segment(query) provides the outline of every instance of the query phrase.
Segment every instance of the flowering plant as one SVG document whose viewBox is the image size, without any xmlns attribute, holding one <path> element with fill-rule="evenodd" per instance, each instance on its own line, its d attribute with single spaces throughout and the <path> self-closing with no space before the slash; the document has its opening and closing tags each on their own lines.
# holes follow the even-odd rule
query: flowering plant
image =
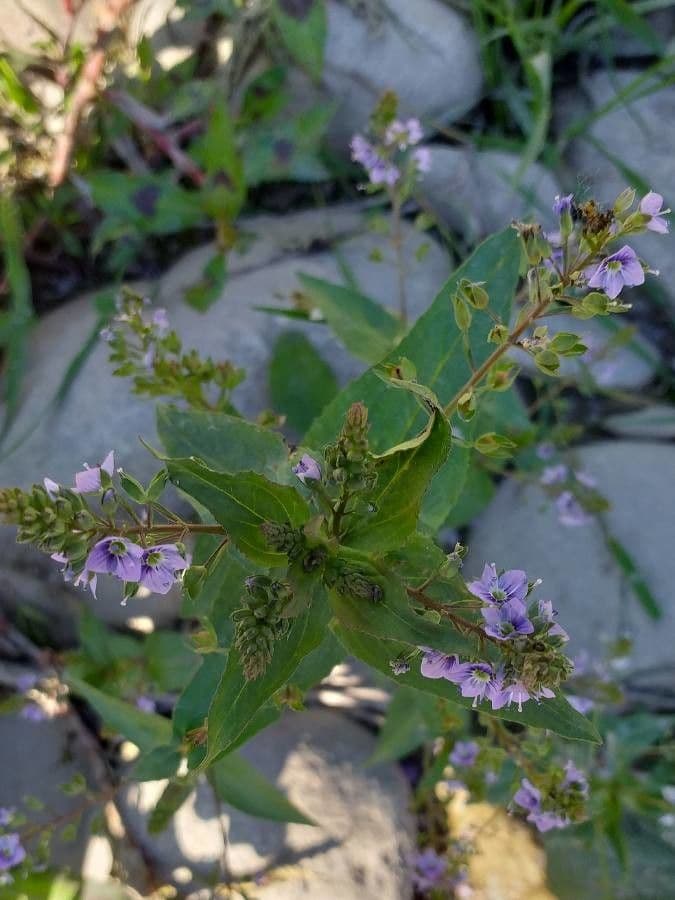
<svg viewBox="0 0 675 900">
<path fill-rule="evenodd" d="M 517 223 L 486 241 L 448 280 L 432 305 L 390 354 L 343 390 L 311 426 L 299 447 L 289 447 L 272 424 L 248 422 L 238 415 L 230 393 L 242 376 L 233 366 L 186 353 L 161 310 L 148 316 L 143 302 L 129 294 L 120 301 L 119 315 L 105 334 L 118 375 L 132 377 L 137 391 L 181 401 L 158 408 L 158 428 L 163 450 L 148 448 L 158 460 L 158 471 L 147 485 L 116 466 L 113 454 L 76 474 L 71 487 L 48 478 L 28 491 L 12 488 L 0 490 L 0 515 L 18 528 L 18 540 L 36 545 L 63 567 L 64 577 L 95 592 L 100 576 L 118 579 L 126 603 L 142 589 L 164 594 L 178 584 L 184 593 L 186 615 L 198 622 L 191 643 L 204 660 L 176 704 L 180 712 L 143 759 L 144 778 L 175 778 L 183 759 L 192 778 L 218 764 L 328 673 L 343 656 L 351 653 L 416 696 L 478 711 L 494 743 L 526 770 L 512 804 L 543 832 L 583 820 L 587 780 L 571 761 L 562 766 L 529 755 L 509 723 L 546 730 L 571 741 L 598 742 L 596 727 L 565 698 L 563 686 L 574 670 L 564 648 L 569 636 L 536 577 L 488 562 L 479 577 L 465 579 L 462 569 L 466 549 L 458 543 L 446 553 L 435 538 L 447 515 L 461 468 L 472 451 L 496 460 L 510 456 L 519 438 L 510 425 L 520 414 L 511 389 L 519 369 L 507 354 L 515 346 L 529 354 L 542 372 L 555 377 L 561 357 L 583 354 L 585 347 L 577 334 L 549 334 L 537 320 L 554 310 L 568 310 L 581 319 L 628 310 L 623 288 L 642 283 L 649 271 L 625 241 L 642 230 L 663 231 L 662 201 L 652 192 L 634 210 L 635 192 L 625 191 L 608 210 L 567 197 L 555 198 L 560 230 L 547 235 L 538 224 Z M 389 122 L 384 139 L 393 153 L 421 138 L 413 123 Z M 458 767 L 474 765 L 479 747 L 455 744 L 451 761 Z M 2 851 L 9 867 L 24 859 L 14 837 L 6 835 Z M 73 676 L 70 683 L 106 715 L 100 695 Z M 360 140 L 355 149 L 372 174 L 380 164 Z M 192 517 L 164 493 L 171 486 L 193 505 Z M 512 304 L 522 277 L 522 305 L 512 326 Z M 124 730 L 124 706 L 115 706 L 115 726 Z M 550 486 L 568 478 L 552 472 L 544 482 Z M 133 708 L 129 721 L 156 713 Z"/>
</svg>

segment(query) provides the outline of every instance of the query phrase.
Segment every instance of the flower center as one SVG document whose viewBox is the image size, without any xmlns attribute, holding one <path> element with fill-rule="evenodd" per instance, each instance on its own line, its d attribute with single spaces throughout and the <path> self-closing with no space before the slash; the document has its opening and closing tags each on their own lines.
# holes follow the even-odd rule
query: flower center
<svg viewBox="0 0 675 900">
<path fill-rule="evenodd" d="M 622 266 L 621 262 L 618 260 L 612 260 L 607 263 L 607 270 L 610 272 L 618 272 L 621 270 Z"/>
<path fill-rule="evenodd" d="M 157 566 L 162 560 L 162 555 L 161 551 L 153 551 L 149 553 L 148 552 L 145 562 L 147 566 L 153 567 Z"/>
<path fill-rule="evenodd" d="M 124 542 L 120 540 L 115 540 L 110 543 L 109 547 L 109 551 L 112 555 L 119 556 L 123 556 L 126 552 L 126 546 Z"/>
</svg>

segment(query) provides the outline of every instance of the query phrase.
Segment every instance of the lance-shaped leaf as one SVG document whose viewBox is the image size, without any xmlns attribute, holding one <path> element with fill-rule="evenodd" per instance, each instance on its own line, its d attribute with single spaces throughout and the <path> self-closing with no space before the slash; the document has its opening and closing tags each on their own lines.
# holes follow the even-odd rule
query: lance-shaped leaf
<svg viewBox="0 0 675 900">
<path fill-rule="evenodd" d="M 315 306 L 320 310 L 331 328 L 349 351 L 358 358 L 369 364 L 376 364 L 392 349 L 401 333 L 401 324 L 385 309 L 374 301 L 351 288 L 335 284 L 304 274 L 298 274 L 304 292 Z"/>
<path fill-rule="evenodd" d="M 321 77 L 327 28 L 327 17 L 325 0 L 273 0 L 271 7 L 272 16 L 281 37 L 291 55 L 316 79 Z"/>
<path fill-rule="evenodd" d="M 403 584 L 391 574 L 379 575 L 378 582 L 384 593 L 380 600 L 368 600 L 331 590 L 331 603 L 338 621 L 346 628 L 360 631 L 376 637 L 400 641 L 413 646 L 430 646 L 447 653 L 476 653 L 476 640 L 459 632 L 451 622 L 445 620 L 437 621 L 420 614 L 412 608 Z"/>
<path fill-rule="evenodd" d="M 166 464 L 170 479 L 175 486 L 193 498 L 213 515 L 216 521 L 226 529 L 232 540 L 243 553 L 255 562 L 269 566 L 284 565 L 285 556 L 269 549 L 260 527 L 264 521 L 283 523 L 299 526 L 309 519 L 310 511 L 305 501 L 293 487 L 280 485 L 255 472 L 242 472 L 234 474 L 214 471 L 197 459 L 169 459 Z"/>
<path fill-rule="evenodd" d="M 442 705 L 438 699 L 407 687 L 400 687 L 394 694 L 387 710 L 385 721 L 380 730 L 375 748 L 368 761 L 370 765 L 398 760 L 407 755 L 424 743 L 433 739 L 443 732 L 443 722 Z"/>
<path fill-rule="evenodd" d="M 355 520 L 342 539 L 345 545 L 371 551 L 383 551 L 401 546 L 416 527 L 420 512 L 421 503 L 433 477 L 446 459 L 450 446 L 450 432 L 448 423 L 442 412 L 437 409 L 431 415 L 423 431 L 415 437 L 392 448 L 378 458 L 376 465 L 377 479 L 374 489 L 365 497 L 366 503 L 371 505 L 373 511 Z"/>
<path fill-rule="evenodd" d="M 399 684 L 441 697 L 464 708 L 472 708 L 473 700 L 462 697 L 457 686 L 444 679 L 431 679 L 423 677 L 419 670 L 419 660 L 413 660 L 410 671 L 400 676 L 394 676 L 389 661 L 410 653 L 410 647 L 397 641 L 381 640 L 360 631 L 352 631 L 338 625 L 333 625 L 335 632 L 347 651 L 354 655 Z M 496 718 L 503 719 L 538 728 L 548 729 L 567 739 L 600 743 L 601 737 L 591 722 L 571 707 L 565 698 L 560 694 L 553 699 L 544 700 L 539 704 L 529 701 L 524 704 L 521 713 L 514 705 L 493 711 L 488 702 L 482 702 L 477 706 L 481 712 Z"/>
<path fill-rule="evenodd" d="M 239 753 L 230 753 L 216 762 L 209 771 L 210 780 L 220 800 L 250 815 L 274 821 L 313 825 L 313 821 L 287 800 L 286 796 Z"/>
<path fill-rule="evenodd" d="M 212 701 L 208 715 L 208 746 L 204 766 L 231 751 L 250 722 L 273 695 L 290 680 L 303 659 L 323 641 L 330 616 L 330 608 L 323 589 L 317 583 L 317 588 L 308 608 L 294 620 L 287 636 L 276 641 L 271 662 L 264 674 L 257 679 L 249 681 L 245 679 L 238 653 L 234 649 L 230 651 L 225 669 Z"/>
<path fill-rule="evenodd" d="M 235 416 L 198 410 L 185 410 L 169 405 L 158 405 L 156 417 L 158 434 L 168 456 L 175 458 L 198 457 L 214 470 L 232 473 L 251 470 L 272 478 L 281 467 L 288 463 L 288 452 L 281 435 L 269 429 Z"/>
</svg>

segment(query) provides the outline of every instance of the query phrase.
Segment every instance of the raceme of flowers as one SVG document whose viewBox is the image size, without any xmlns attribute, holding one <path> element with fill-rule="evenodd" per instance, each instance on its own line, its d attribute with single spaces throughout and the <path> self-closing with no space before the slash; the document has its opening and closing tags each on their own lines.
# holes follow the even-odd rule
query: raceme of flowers
<svg viewBox="0 0 675 900">
<path fill-rule="evenodd" d="M 394 187 L 402 178 L 407 170 L 417 177 L 431 171 L 431 154 L 427 147 L 417 147 L 409 153 L 410 148 L 419 143 L 424 135 L 419 120 L 412 118 L 405 121 L 395 119 L 387 126 L 380 140 L 371 141 L 360 134 L 354 134 L 350 144 L 352 159 L 365 168 L 371 185 Z"/>
<path fill-rule="evenodd" d="M 583 505 L 582 501 L 589 503 L 597 500 L 597 495 L 595 491 L 597 483 L 593 476 L 583 471 L 577 471 L 562 462 L 544 467 L 540 475 L 539 483 L 554 496 L 554 504 L 559 522 L 563 525 L 569 527 L 579 527 L 590 523 L 594 520 L 591 512 Z"/>
<path fill-rule="evenodd" d="M 541 833 L 556 829 L 562 829 L 579 820 L 583 814 L 583 805 L 588 793 L 588 783 L 585 774 L 570 761 L 565 766 L 563 773 L 554 773 L 548 779 L 548 784 L 537 787 L 527 778 L 523 778 L 520 787 L 514 796 L 513 801 L 516 806 L 527 812 L 526 820 L 534 824 Z"/>
<path fill-rule="evenodd" d="M 498 571 L 494 563 L 485 565 L 481 578 L 467 584 L 468 590 L 485 603 L 481 610 L 484 633 L 504 648 L 501 662 L 496 665 L 486 660 L 460 661 L 459 656 L 422 646 L 421 675 L 434 680 L 443 678 L 457 685 L 463 697 L 473 698 L 473 707 L 486 700 L 496 710 L 515 703 L 522 712 L 522 704 L 529 700 L 537 701 L 554 697 L 554 690 L 572 669 L 571 664 L 559 649 L 569 638 L 567 632 L 555 621 L 556 613 L 550 601 L 542 599 L 526 603 L 527 598 L 538 582 L 530 583 L 524 570 Z M 535 639 L 539 650 L 533 654 L 529 638 Z M 530 665 L 528 656 L 537 657 Z"/>
</svg>

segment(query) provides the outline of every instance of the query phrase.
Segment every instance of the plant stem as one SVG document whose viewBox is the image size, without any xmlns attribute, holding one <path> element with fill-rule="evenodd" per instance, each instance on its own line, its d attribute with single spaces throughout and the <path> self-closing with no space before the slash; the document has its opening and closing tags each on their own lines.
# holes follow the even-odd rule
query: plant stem
<svg viewBox="0 0 675 900">
<path fill-rule="evenodd" d="M 395 255 L 397 276 L 399 312 L 402 321 L 406 324 L 408 315 L 405 276 L 405 264 L 403 256 L 403 243 L 401 209 L 401 200 L 395 191 L 392 191 L 392 210 L 393 232 L 391 237 L 391 241 Z"/>
<path fill-rule="evenodd" d="M 497 643 L 497 641 L 486 634 L 480 626 L 454 613 L 444 604 L 438 602 L 429 597 L 420 589 L 408 587 L 406 592 L 426 608 L 438 612 L 455 624 L 458 628 L 466 630 L 476 635 L 481 643 L 487 640 Z"/>
</svg>

